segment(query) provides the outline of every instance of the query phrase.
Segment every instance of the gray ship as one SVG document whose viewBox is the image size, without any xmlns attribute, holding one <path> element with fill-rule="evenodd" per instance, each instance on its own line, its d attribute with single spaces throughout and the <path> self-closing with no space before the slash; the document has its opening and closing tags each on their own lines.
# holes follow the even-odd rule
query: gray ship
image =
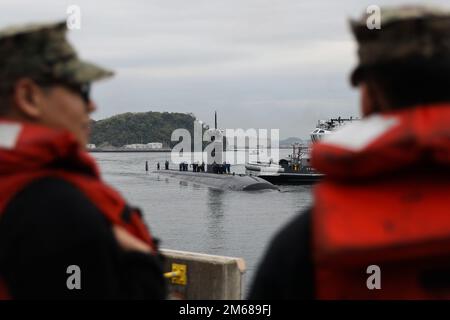
<svg viewBox="0 0 450 320">
<path fill-rule="evenodd" d="M 264 179 L 254 176 L 235 174 L 223 174 L 203 172 L 180 171 L 168 169 L 170 170 L 157 170 L 152 172 L 162 175 L 165 175 L 182 180 L 205 185 L 216 189 L 236 191 L 248 191 L 271 190 L 278 190 L 278 187 Z"/>
<path fill-rule="evenodd" d="M 212 162 L 211 164 L 205 164 L 191 163 L 192 171 L 188 171 L 189 167 L 187 163 L 181 163 L 178 170 L 169 169 L 167 161 L 165 170 L 157 170 L 152 172 L 154 173 L 164 175 L 183 180 L 205 185 L 214 188 L 223 190 L 242 191 L 276 190 L 279 188 L 268 181 L 258 177 L 248 175 L 231 173 L 230 170 L 230 164 Z M 215 111 L 215 124 L 214 129 L 209 129 L 212 131 L 219 131 L 220 135 L 218 136 L 223 136 L 223 130 L 217 128 L 217 114 Z M 222 141 L 226 146 L 226 138 Z M 214 141 L 214 135 L 210 141 Z M 215 158 L 215 149 L 213 152 Z"/>
</svg>

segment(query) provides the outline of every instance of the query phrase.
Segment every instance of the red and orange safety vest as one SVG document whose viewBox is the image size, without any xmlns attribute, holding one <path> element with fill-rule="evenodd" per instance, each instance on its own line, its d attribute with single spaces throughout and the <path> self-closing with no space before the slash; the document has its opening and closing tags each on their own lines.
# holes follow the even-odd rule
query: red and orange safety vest
<svg viewBox="0 0 450 320">
<path fill-rule="evenodd" d="M 149 245 L 156 253 L 156 248 L 152 237 L 140 215 L 139 210 L 128 207 L 121 195 L 102 181 L 97 167 L 94 160 L 79 145 L 73 136 L 66 131 L 56 130 L 41 126 L 0 119 L 0 216 L 10 201 L 31 182 L 46 177 L 58 177 L 74 185 L 92 202 L 111 224 L 120 226 Z M 0 299 L 8 297 L 6 286 L 0 275 Z"/>
<path fill-rule="evenodd" d="M 450 299 L 450 105 L 443 104 L 407 109 L 387 114 L 371 116 L 356 124 L 345 127 L 313 147 L 312 159 L 314 167 L 327 175 L 325 180 L 314 188 L 315 201 L 313 213 L 313 244 L 317 297 L 327 299 Z M 378 265 L 381 277 L 381 289 L 369 289 L 366 281 L 370 275 L 366 271 L 370 265 Z"/>
</svg>

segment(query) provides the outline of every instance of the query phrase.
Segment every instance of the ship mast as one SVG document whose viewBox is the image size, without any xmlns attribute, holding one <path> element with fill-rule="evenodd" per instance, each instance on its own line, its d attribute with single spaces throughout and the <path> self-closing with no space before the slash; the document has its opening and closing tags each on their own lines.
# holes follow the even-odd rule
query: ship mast
<svg viewBox="0 0 450 320">
<path fill-rule="evenodd" d="M 215 111 L 215 128 L 217 131 L 217 111 Z"/>
</svg>

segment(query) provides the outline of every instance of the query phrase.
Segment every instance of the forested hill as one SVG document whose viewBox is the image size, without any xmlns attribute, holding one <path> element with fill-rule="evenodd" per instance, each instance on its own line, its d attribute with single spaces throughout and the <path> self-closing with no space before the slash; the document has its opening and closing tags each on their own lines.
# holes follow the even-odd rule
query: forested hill
<svg viewBox="0 0 450 320">
<path fill-rule="evenodd" d="M 116 147 L 120 147 L 127 144 L 157 142 L 162 142 L 165 147 L 175 145 L 177 142 L 170 143 L 171 135 L 174 130 L 178 128 L 184 128 L 191 132 L 192 137 L 195 116 L 192 114 L 160 112 L 147 112 L 143 113 L 127 113 L 121 114 L 105 119 L 97 121 L 92 120 L 92 131 L 90 143 L 100 146 L 111 145 Z"/>
</svg>

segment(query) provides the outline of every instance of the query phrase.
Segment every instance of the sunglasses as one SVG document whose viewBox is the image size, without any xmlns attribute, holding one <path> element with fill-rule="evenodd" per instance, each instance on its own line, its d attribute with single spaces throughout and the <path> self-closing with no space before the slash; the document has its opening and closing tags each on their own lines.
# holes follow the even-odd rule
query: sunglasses
<svg viewBox="0 0 450 320">
<path fill-rule="evenodd" d="M 65 87 L 66 87 L 75 93 L 82 97 L 83 100 L 86 104 L 90 102 L 90 84 L 88 83 L 84 83 L 86 84 L 75 85 L 61 84 Z"/>
<path fill-rule="evenodd" d="M 46 87 L 51 87 L 57 85 L 63 86 L 64 87 L 73 92 L 81 97 L 87 105 L 90 101 L 90 90 L 91 88 L 90 83 L 78 84 L 70 84 L 62 82 L 53 82 L 49 83 L 40 83 L 41 86 Z"/>
</svg>

